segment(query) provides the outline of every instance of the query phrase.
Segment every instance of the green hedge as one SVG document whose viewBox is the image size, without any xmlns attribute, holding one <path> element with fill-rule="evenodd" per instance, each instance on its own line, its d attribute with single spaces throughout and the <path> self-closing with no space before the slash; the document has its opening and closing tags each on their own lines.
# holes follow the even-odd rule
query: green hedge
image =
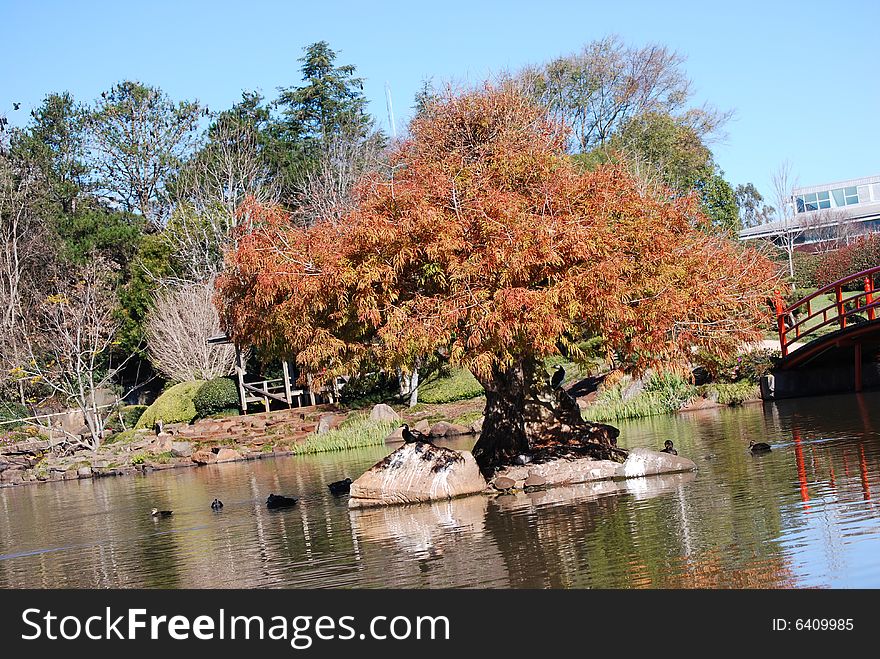
<svg viewBox="0 0 880 659">
<path fill-rule="evenodd" d="M 191 422 L 197 414 L 193 399 L 205 382 L 200 380 L 175 384 L 159 396 L 142 414 L 137 424 L 136 428 L 152 428 L 159 419 L 166 423 Z"/>
<path fill-rule="evenodd" d="M 197 418 L 203 418 L 222 413 L 232 409 L 238 409 L 240 404 L 238 387 L 235 381 L 229 378 L 222 377 L 213 379 L 204 383 L 193 398 Z"/>
</svg>

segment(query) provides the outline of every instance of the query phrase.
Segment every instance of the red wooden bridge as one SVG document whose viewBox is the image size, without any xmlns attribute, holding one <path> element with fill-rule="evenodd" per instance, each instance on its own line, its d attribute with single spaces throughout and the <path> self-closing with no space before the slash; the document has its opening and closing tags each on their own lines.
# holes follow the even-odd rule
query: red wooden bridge
<svg viewBox="0 0 880 659">
<path fill-rule="evenodd" d="M 806 368 L 824 361 L 826 367 L 845 361 L 847 370 L 851 368 L 854 391 L 861 391 L 863 386 L 864 346 L 875 347 L 880 340 L 880 291 L 876 292 L 877 280 L 880 276 L 880 265 L 849 276 L 826 286 L 786 307 L 779 296 L 775 299 L 777 322 L 782 359 L 774 372 Z M 833 300 L 829 305 L 825 296 L 830 296 Z"/>
</svg>

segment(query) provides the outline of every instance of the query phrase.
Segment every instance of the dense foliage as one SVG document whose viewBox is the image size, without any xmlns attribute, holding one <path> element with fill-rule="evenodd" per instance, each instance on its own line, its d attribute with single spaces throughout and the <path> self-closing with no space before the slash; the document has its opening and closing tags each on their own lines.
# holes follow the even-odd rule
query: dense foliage
<svg viewBox="0 0 880 659">
<path fill-rule="evenodd" d="M 410 126 L 411 137 L 391 151 L 389 172 L 368 174 L 358 187 L 358 206 L 344 223 L 321 223 L 305 228 L 293 226 L 281 207 L 252 205 L 243 209 L 255 220 L 253 229 L 242 237 L 218 283 L 224 324 L 235 338 L 280 353 L 295 353 L 302 370 L 324 378 L 345 372 L 366 358 L 389 369 L 409 368 L 417 357 L 438 350 L 482 379 L 522 358 L 558 354 L 560 344 L 578 357 L 576 341 L 585 336 L 603 335 L 607 351 L 637 368 L 686 362 L 695 346 L 715 355 L 735 351 L 744 340 L 756 339 L 759 321 L 767 315 L 765 300 L 776 284 L 774 267 L 758 253 L 697 229 L 705 221 L 693 196 L 670 196 L 663 187 L 644 190 L 622 166 L 608 165 L 583 173 L 566 156 L 567 133 L 509 85 L 441 98 L 429 106 Z"/>
<path fill-rule="evenodd" d="M 203 418 L 231 410 L 238 410 L 240 405 L 239 391 L 236 382 L 230 378 L 220 377 L 205 382 L 198 390 L 193 398 L 193 402 L 198 418 Z"/>
</svg>

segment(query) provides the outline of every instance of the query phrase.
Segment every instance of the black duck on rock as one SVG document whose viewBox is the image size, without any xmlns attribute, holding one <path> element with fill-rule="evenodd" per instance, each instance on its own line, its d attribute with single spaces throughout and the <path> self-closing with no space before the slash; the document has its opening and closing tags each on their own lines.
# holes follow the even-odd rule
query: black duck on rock
<svg viewBox="0 0 880 659">
<path fill-rule="evenodd" d="M 670 454 L 674 455 L 678 455 L 677 451 L 674 447 L 672 440 L 666 440 L 664 444 L 664 448 L 660 451 Z"/>
<path fill-rule="evenodd" d="M 419 431 L 410 429 L 410 427 L 405 422 L 402 426 L 402 436 L 405 443 L 426 442 L 430 441 L 425 435 Z"/>
<path fill-rule="evenodd" d="M 298 500 L 297 498 L 280 495 L 270 494 L 267 499 L 266 504 L 268 509 L 274 509 L 290 507 L 294 506 Z"/>
</svg>

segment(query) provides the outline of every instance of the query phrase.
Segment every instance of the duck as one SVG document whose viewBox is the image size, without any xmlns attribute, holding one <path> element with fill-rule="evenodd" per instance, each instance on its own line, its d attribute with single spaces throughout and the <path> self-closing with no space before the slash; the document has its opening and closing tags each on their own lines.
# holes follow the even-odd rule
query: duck
<svg viewBox="0 0 880 659">
<path fill-rule="evenodd" d="M 670 440 L 666 440 L 664 444 L 664 448 L 660 451 L 670 454 L 674 455 L 678 455 L 678 453 L 674 446 L 673 442 Z"/>
<path fill-rule="evenodd" d="M 289 497 L 281 495 L 270 494 L 266 502 L 267 508 L 270 509 L 289 507 L 293 506 L 297 503 L 298 499 L 294 497 Z"/>
<path fill-rule="evenodd" d="M 428 441 L 424 434 L 419 431 L 410 429 L 408 424 L 404 423 L 402 426 L 402 436 L 406 444 L 407 443 L 423 442 Z"/>
<path fill-rule="evenodd" d="M 328 488 L 333 495 L 340 495 L 345 494 L 349 492 L 352 481 L 350 478 L 345 478 L 345 479 L 328 484 Z"/>
<path fill-rule="evenodd" d="M 172 515 L 174 511 L 166 510 L 159 510 L 156 508 L 151 509 L 151 516 L 155 518 L 164 517 L 168 517 Z"/>
<path fill-rule="evenodd" d="M 527 454 L 518 454 L 512 460 L 514 464 L 519 465 L 524 465 L 528 464 L 532 462 L 532 456 Z"/>
<path fill-rule="evenodd" d="M 560 365 L 555 365 L 555 372 L 552 377 L 550 383 L 551 387 L 555 390 L 561 386 L 564 380 L 565 376 L 565 371 L 564 367 Z"/>
<path fill-rule="evenodd" d="M 763 453 L 771 451 L 771 446 L 767 443 L 750 441 L 749 446 L 750 451 L 754 454 L 757 453 Z"/>
<path fill-rule="evenodd" d="M 223 508 L 223 502 L 216 498 L 212 501 L 211 506 L 211 508 L 216 511 L 217 511 Z"/>
</svg>

